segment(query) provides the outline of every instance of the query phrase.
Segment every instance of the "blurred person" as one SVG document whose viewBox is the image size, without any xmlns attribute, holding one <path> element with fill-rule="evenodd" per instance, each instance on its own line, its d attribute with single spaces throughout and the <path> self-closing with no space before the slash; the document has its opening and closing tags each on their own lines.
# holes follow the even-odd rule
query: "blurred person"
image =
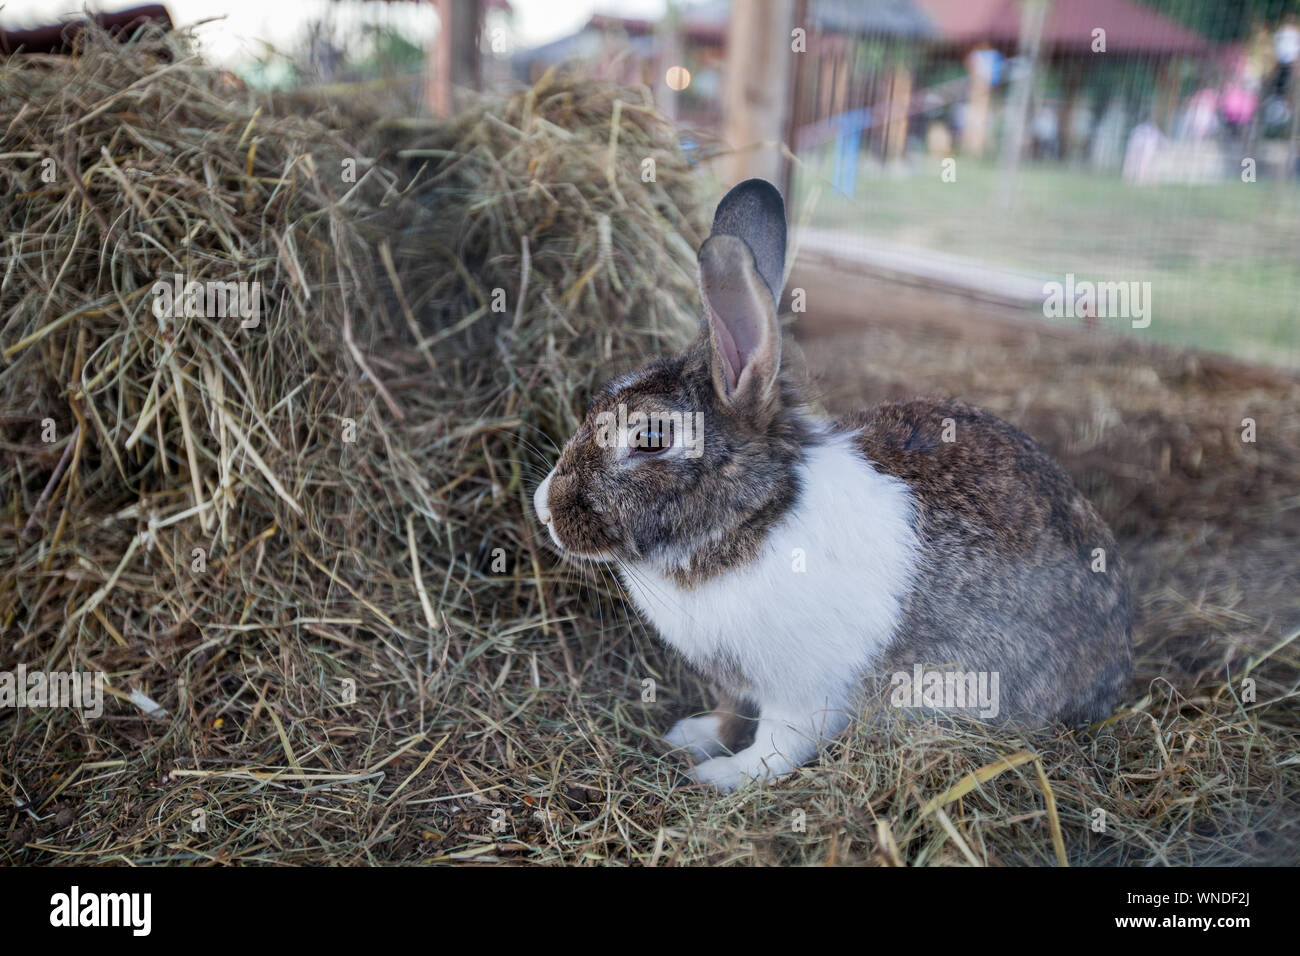
<svg viewBox="0 0 1300 956">
<path fill-rule="evenodd" d="M 1252 74 L 1252 65 L 1249 55 L 1242 55 L 1237 60 L 1233 75 L 1224 83 L 1219 101 L 1219 112 L 1225 128 L 1233 141 L 1239 141 L 1245 133 L 1254 114 L 1258 103 L 1257 93 L 1259 82 L 1258 76 Z"/>
<path fill-rule="evenodd" d="M 1113 97 L 1108 103 L 1094 131 L 1089 162 L 1096 168 L 1114 168 L 1122 165 L 1124 157 L 1125 133 L 1128 127 L 1128 116 L 1121 97 Z"/>
<path fill-rule="evenodd" d="M 1069 133 L 1069 159 L 1078 160 L 1088 154 L 1096 122 L 1096 118 L 1091 100 L 1082 96 L 1075 104 L 1065 122 Z"/>
<path fill-rule="evenodd" d="M 1134 129 L 1130 135 L 1125 152 L 1122 175 L 1125 182 L 1135 185 L 1148 185 L 1157 181 L 1157 160 L 1164 143 L 1164 136 L 1148 116 Z"/>
<path fill-rule="evenodd" d="M 1220 106 L 1220 97 L 1217 90 L 1210 88 L 1203 88 L 1190 97 L 1182 115 L 1178 128 L 1177 139 L 1201 142 L 1207 140 L 1217 131 Z"/>
<path fill-rule="evenodd" d="M 953 136 L 947 124 L 940 120 L 933 120 L 928 125 L 926 133 L 926 146 L 928 154 L 935 157 L 945 158 L 953 156 Z"/>
<path fill-rule="evenodd" d="M 964 101 L 955 103 L 948 109 L 948 124 L 952 131 L 955 139 L 960 141 L 965 124 L 968 118 L 968 106 Z"/>
<path fill-rule="evenodd" d="M 1295 61 L 1300 57 L 1300 29 L 1295 14 L 1287 13 L 1274 35 L 1273 44 L 1276 66 L 1273 83 L 1273 91 L 1276 95 L 1285 97 L 1289 93 Z"/>
<path fill-rule="evenodd" d="M 1248 89 L 1256 93 L 1261 92 L 1271 71 L 1274 59 L 1272 36 L 1266 24 L 1258 24 L 1245 48 L 1245 61 L 1243 67 L 1243 76 Z"/>
<path fill-rule="evenodd" d="M 1049 105 L 1044 102 L 1034 114 L 1031 124 L 1031 133 L 1033 141 L 1033 151 L 1035 159 L 1056 158 L 1059 152 L 1059 125 L 1056 111 Z"/>
</svg>

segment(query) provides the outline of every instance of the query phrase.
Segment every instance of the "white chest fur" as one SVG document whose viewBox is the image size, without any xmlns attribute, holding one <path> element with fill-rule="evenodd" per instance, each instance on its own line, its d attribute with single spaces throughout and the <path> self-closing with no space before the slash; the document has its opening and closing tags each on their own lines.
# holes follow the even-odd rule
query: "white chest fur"
<svg viewBox="0 0 1300 956">
<path fill-rule="evenodd" d="M 802 471 L 802 494 L 796 506 L 771 532 L 757 561 L 690 590 L 680 588 L 660 570 L 642 563 L 622 570 L 629 595 L 666 641 L 690 659 L 699 662 L 721 657 L 738 665 L 756 697 L 766 703 L 803 702 L 816 698 L 840 698 L 888 642 L 900 620 L 902 600 L 912 580 L 921 547 L 913 523 L 913 505 L 908 487 L 898 479 L 876 472 L 854 448 L 847 436 L 837 436 L 809 450 Z"/>
</svg>

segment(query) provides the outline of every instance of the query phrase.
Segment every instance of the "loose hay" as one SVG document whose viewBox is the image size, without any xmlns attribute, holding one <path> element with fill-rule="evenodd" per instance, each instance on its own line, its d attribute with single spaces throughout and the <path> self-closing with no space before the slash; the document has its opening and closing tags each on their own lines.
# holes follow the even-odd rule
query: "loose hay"
<svg viewBox="0 0 1300 956">
<path fill-rule="evenodd" d="M 703 688 L 652 642 L 607 578 L 564 571 L 542 548 L 526 514 L 533 483 L 599 378 L 686 339 L 696 328 L 694 258 L 708 210 L 691 160 L 642 94 L 555 75 L 522 94 L 480 102 L 450 123 L 381 119 L 334 130 L 296 108 L 252 99 L 171 36 L 119 48 L 92 38 L 79 59 L 13 58 L 0 69 L 4 248 L 0 381 L 5 529 L 0 545 L 0 667 L 106 671 L 112 695 L 98 721 L 65 710 L 0 712 L 6 860 L 41 863 L 486 861 L 656 863 L 716 862 L 1131 863 L 1295 858 L 1295 644 L 1255 650 L 1261 704 L 1242 707 L 1222 679 L 1157 686 L 1102 733 L 1028 741 L 925 725 L 854 738 L 793 780 L 721 798 L 683 786 L 677 763 L 655 757 L 660 732 L 703 699 Z M 178 271 L 189 279 L 263 282 L 268 308 L 255 330 L 232 319 L 155 319 L 150 288 Z M 42 442 L 43 420 L 53 418 L 56 441 Z M 1245 840 L 1263 825 L 1276 841 Z"/>
</svg>

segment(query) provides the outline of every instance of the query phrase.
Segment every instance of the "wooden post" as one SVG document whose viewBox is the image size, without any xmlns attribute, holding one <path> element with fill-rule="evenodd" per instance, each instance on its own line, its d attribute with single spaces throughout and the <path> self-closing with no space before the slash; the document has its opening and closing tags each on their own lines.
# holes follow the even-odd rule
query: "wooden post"
<svg viewBox="0 0 1300 956">
<path fill-rule="evenodd" d="M 1290 100 L 1291 120 L 1286 152 L 1285 167 L 1282 173 L 1282 180 L 1289 183 L 1296 178 L 1297 172 L 1296 168 L 1298 155 L 1300 157 L 1300 72 L 1296 71 L 1299 64 L 1293 64 L 1289 90 L 1287 92 Z"/>
<path fill-rule="evenodd" d="M 658 25 L 656 32 L 659 41 L 658 47 L 661 52 L 658 63 L 657 75 L 653 78 L 656 104 L 665 117 L 675 121 L 678 115 L 678 90 L 669 86 L 667 72 L 670 68 L 683 66 L 682 52 L 684 48 L 680 15 L 675 7 L 670 7 L 667 13 Z"/>
<path fill-rule="evenodd" d="M 807 54 L 792 54 L 790 73 L 790 93 L 787 114 L 785 141 L 793 153 L 797 151 L 798 132 L 804 119 L 803 115 L 805 94 L 804 83 L 804 72 L 807 65 Z M 787 204 L 787 218 L 793 216 L 793 163 L 783 163 L 782 178 L 778 183 Z M 802 27 L 807 35 L 809 28 L 809 0 L 795 0 L 791 28 Z M 811 42 L 811 38 L 805 35 L 806 42 Z"/>
<path fill-rule="evenodd" d="M 779 146 L 786 131 L 790 89 L 789 80 L 793 57 L 807 54 L 793 54 L 791 47 L 793 0 L 750 0 L 733 8 L 729 24 L 723 97 L 723 133 L 725 142 L 736 152 L 722 158 L 721 169 L 727 186 L 751 177 L 761 177 L 775 183 L 783 182 L 785 162 Z"/>
<path fill-rule="evenodd" d="M 1156 126 L 1167 134 L 1171 133 L 1178 99 L 1178 76 L 1175 62 L 1171 56 L 1163 59 L 1158 72 L 1157 93 L 1153 120 Z"/>
<path fill-rule="evenodd" d="M 1074 116 L 1079 107 L 1079 92 L 1081 87 L 1084 61 L 1071 58 L 1064 63 L 1062 67 L 1065 76 L 1064 87 L 1064 103 L 1060 114 L 1059 127 L 1060 159 L 1068 165 L 1072 160 L 1071 154 L 1075 144 L 1073 134 Z"/>
<path fill-rule="evenodd" d="M 847 103 L 849 68 L 848 54 L 844 43 L 842 39 L 837 38 L 834 62 L 834 85 L 832 95 L 831 115 L 837 115 L 847 110 Z"/>
<path fill-rule="evenodd" d="M 425 71 L 425 105 L 435 116 L 448 117 L 455 111 L 454 87 L 478 88 L 480 81 L 480 54 L 479 43 L 482 26 L 482 9 L 480 0 L 436 0 L 439 17 L 439 32 L 436 41 L 426 54 Z"/>
<path fill-rule="evenodd" d="M 1048 8 L 1047 0 L 1024 0 L 1021 10 L 1019 49 L 1024 65 L 1021 74 L 1014 78 L 1006 107 L 1005 132 L 1002 145 L 1001 162 L 1003 169 L 1000 196 L 1003 205 L 1009 205 L 1014 189 L 1014 183 L 1021 157 L 1042 36 L 1044 30 Z"/>
<path fill-rule="evenodd" d="M 991 79 L 980 62 L 987 47 L 980 47 L 970 52 L 965 60 L 969 82 L 969 97 L 964 126 L 961 131 L 962 151 L 964 155 L 975 158 L 982 157 L 985 151 L 991 95 Z"/>
<path fill-rule="evenodd" d="M 885 155 L 886 162 L 904 157 L 909 123 L 909 111 L 913 85 L 912 74 L 908 66 L 900 61 L 894 68 L 889 86 L 888 124 L 886 128 Z"/>
</svg>

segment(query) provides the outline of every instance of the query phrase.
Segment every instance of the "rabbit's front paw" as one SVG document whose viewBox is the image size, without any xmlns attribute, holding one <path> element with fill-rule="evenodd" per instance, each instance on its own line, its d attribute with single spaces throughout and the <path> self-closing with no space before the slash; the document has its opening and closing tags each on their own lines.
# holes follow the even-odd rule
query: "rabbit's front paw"
<svg viewBox="0 0 1300 956">
<path fill-rule="evenodd" d="M 799 766 L 816 755 L 817 745 L 811 737 L 800 733 L 788 723 L 778 720 L 765 720 L 760 722 L 755 743 L 729 756 L 719 756 L 697 764 L 691 774 L 696 781 L 713 785 L 725 792 L 733 790 L 754 780 L 775 780 L 790 774 Z"/>
<path fill-rule="evenodd" d="M 790 773 L 797 766 L 780 754 L 767 752 L 763 749 L 752 746 L 729 756 L 721 756 L 699 763 L 693 768 L 692 777 L 698 782 L 713 785 L 725 793 L 755 781 L 772 780 Z"/>
<path fill-rule="evenodd" d="M 750 782 L 752 775 L 745 773 L 740 761 L 734 756 L 721 756 L 706 760 L 696 765 L 691 772 L 691 778 L 700 783 L 709 784 L 724 792 L 729 792 Z"/>
<path fill-rule="evenodd" d="M 676 749 L 685 749 L 694 759 L 703 760 L 712 757 L 725 751 L 726 747 L 719 737 L 722 722 L 718 716 L 711 714 L 703 716 L 680 719 L 665 736 L 665 740 Z"/>
</svg>

